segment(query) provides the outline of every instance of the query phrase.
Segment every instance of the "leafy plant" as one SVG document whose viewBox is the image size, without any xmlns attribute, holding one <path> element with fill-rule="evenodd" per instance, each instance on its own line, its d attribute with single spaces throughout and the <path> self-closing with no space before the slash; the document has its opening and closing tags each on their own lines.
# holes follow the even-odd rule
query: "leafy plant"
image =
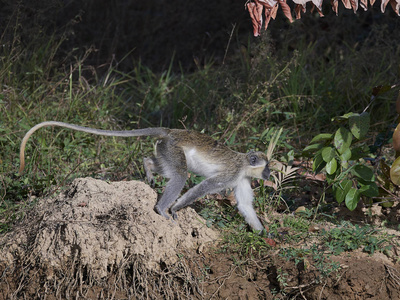
<svg viewBox="0 0 400 300">
<path fill-rule="evenodd" d="M 262 236 L 255 232 L 250 232 L 246 230 L 246 225 L 241 224 L 234 230 L 229 230 L 224 233 L 224 238 L 225 242 L 222 246 L 222 249 L 231 252 L 239 254 L 239 256 L 244 257 L 259 257 L 263 255 L 266 255 L 267 251 L 271 248 L 269 243 Z"/>
<path fill-rule="evenodd" d="M 207 201 L 206 205 L 201 209 L 199 213 L 206 221 L 206 226 L 210 227 L 214 225 L 218 226 L 220 228 L 227 228 L 234 218 L 232 216 L 233 212 L 233 208 L 224 206 L 218 205 L 216 200 L 211 199 Z"/>
<path fill-rule="evenodd" d="M 279 255 L 287 260 L 293 260 L 296 266 L 302 265 L 302 268 L 307 269 L 312 265 L 316 267 L 319 272 L 321 277 L 325 278 L 336 272 L 340 269 L 340 265 L 338 262 L 334 262 L 328 255 L 321 250 L 320 246 L 314 244 L 309 247 L 305 248 L 295 248 L 291 247 L 285 248 L 280 251 Z"/>
<path fill-rule="evenodd" d="M 325 240 L 325 245 L 331 250 L 334 255 L 338 255 L 345 251 L 351 251 L 363 247 L 363 251 L 372 254 L 376 251 L 382 251 L 389 250 L 391 246 L 387 245 L 388 239 L 387 237 L 376 235 L 380 232 L 371 226 L 363 226 L 353 225 L 348 222 L 343 222 L 340 227 L 336 227 L 328 231 L 322 229 L 322 234 Z"/>
<path fill-rule="evenodd" d="M 346 207 L 350 210 L 355 209 L 362 195 L 369 197 L 377 197 L 379 194 L 378 186 L 375 182 L 376 178 L 373 169 L 366 164 L 365 158 L 371 155 L 369 148 L 363 140 L 369 130 L 370 124 L 370 116 L 368 112 L 359 113 L 349 113 L 332 119 L 339 127 L 334 134 L 326 133 L 319 134 L 312 139 L 309 145 L 303 150 L 303 154 L 308 155 L 313 154 L 313 171 L 317 173 L 325 169 L 327 176 L 327 183 L 332 186 L 333 192 L 338 203 L 345 202 Z"/>
<path fill-rule="evenodd" d="M 293 166 L 294 151 L 290 150 L 281 160 L 286 161 L 286 165 L 277 160 L 272 158 L 276 148 L 279 146 L 283 148 L 293 148 L 287 144 L 287 133 L 283 134 L 283 128 L 278 129 L 272 128 L 270 129 L 266 129 L 261 135 L 260 139 L 264 141 L 268 141 L 268 146 L 266 154 L 269 161 L 269 167 L 271 171 L 271 178 L 269 183 L 272 187 L 274 191 L 271 193 L 269 188 L 266 187 L 263 181 L 258 190 L 259 191 L 258 196 L 255 201 L 261 212 L 266 212 L 267 205 L 269 208 L 272 202 L 276 202 L 278 205 L 281 201 L 285 202 L 283 198 L 283 191 L 293 187 L 292 183 L 296 176 L 298 168 Z"/>
</svg>

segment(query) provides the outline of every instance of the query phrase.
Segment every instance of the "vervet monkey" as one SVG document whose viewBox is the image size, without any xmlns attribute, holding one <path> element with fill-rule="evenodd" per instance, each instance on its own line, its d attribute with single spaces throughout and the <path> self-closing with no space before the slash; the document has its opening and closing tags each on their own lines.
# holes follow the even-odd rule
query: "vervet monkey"
<svg viewBox="0 0 400 300">
<path fill-rule="evenodd" d="M 28 131 L 22 141 L 20 149 L 20 166 L 19 173 L 22 174 L 25 165 L 24 152 L 27 141 L 32 134 L 41 127 L 50 126 L 58 126 L 98 135 L 126 137 L 145 136 L 153 136 L 158 138 L 154 151 L 154 156 L 150 158 L 144 158 L 144 167 L 149 184 L 154 184 L 153 171 L 158 173 L 169 179 L 163 194 L 155 207 L 155 211 L 169 220 L 167 212 L 169 208 L 172 216 L 176 220 L 178 210 L 191 204 L 197 199 L 207 194 L 215 193 L 228 188 L 234 188 L 238 209 L 248 223 L 254 230 L 261 231 L 265 228 L 258 218 L 253 207 L 253 192 L 251 186 L 251 178 L 268 179 L 270 175 L 267 156 L 262 152 L 254 152 L 242 153 L 236 152 L 221 144 L 209 136 L 195 131 L 163 128 L 147 128 L 128 131 L 101 130 L 55 121 L 50 121 L 37 124 Z M 179 197 L 188 176 L 188 170 L 205 177 L 201 183 L 195 186 Z"/>
</svg>

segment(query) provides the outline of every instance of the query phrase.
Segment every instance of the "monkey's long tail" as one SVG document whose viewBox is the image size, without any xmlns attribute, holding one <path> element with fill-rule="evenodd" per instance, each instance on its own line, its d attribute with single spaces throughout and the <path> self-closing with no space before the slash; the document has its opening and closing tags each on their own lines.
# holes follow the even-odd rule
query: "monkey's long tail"
<svg viewBox="0 0 400 300">
<path fill-rule="evenodd" d="M 25 150 L 26 144 L 31 135 L 37 130 L 43 127 L 50 126 L 57 126 L 72 129 L 78 131 L 85 132 L 97 135 L 110 136 L 128 137 L 141 136 L 153 136 L 162 137 L 168 135 L 170 129 L 161 127 L 157 128 L 149 128 L 133 130 L 118 131 L 108 130 L 104 130 L 86 127 L 81 126 L 62 122 L 54 121 L 48 121 L 37 124 L 33 127 L 27 132 L 22 140 L 20 148 L 20 162 L 19 175 L 22 174 L 25 167 L 25 156 L 24 152 Z"/>
</svg>

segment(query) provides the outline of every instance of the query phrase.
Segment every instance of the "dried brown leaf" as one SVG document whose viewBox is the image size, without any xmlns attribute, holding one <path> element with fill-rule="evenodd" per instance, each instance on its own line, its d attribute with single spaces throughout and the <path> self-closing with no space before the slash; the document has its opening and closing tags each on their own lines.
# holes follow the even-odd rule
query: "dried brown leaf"
<svg viewBox="0 0 400 300">
<path fill-rule="evenodd" d="M 313 1 L 311 12 L 313 12 L 315 8 L 317 10 L 320 16 L 320 17 L 324 17 L 324 16 L 322 12 L 322 1 Z"/>
<path fill-rule="evenodd" d="M 267 28 L 271 18 L 273 19 L 277 18 L 276 17 L 278 6 L 278 4 L 274 4 L 276 5 L 271 8 L 269 8 L 265 7 L 265 14 L 266 20 L 265 18 L 265 23 L 264 27 L 266 31 Z"/>
<path fill-rule="evenodd" d="M 277 0 L 253 0 L 261 4 L 266 8 L 271 9 L 276 6 L 277 2 Z"/>
<path fill-rule="evenodd" d="M 278 4 L 276 4 L 272 9 L 271 11 L 271 15 L 272 19 L 276 20 L 275 19 L 277 14 L 278 8 Z"/>
<path fill-rule="evenodd" d="M 262 20 L 262 13 L 263 7 L 264 6 L 259 3 L 252 2 L 248 2 L 247 4 L 247 8 L 249 12 L 250 16 L 252 20 L 253 29 L 253 33 L 255 37 L 259 36 L 261 34 Z"/>
<path fill-rule="evenodd" d="M 331 0 L 332 9 L 336 14 L 337 16 L 338 14 L 338 0 Z"/>
<path fill-rule="evenodd" d="M 279 0 L 279 3 L 285 16 L 289 19 L 290 22 L 294 22 L 293 21 L 290 8 L 288 4 L 287 5 L 286 0 Z"/>
<path fill-rule="evenodd" d="M 319 13 L 322 14 L 322 0 L 312 0 L 312 2 L 316 8 L 317 8 Z"/>
<path fill-rule="evenodd" d="M 381 5 L 381 12 L 384 13 L 387 5 L 389 2 L 389 0 L 382 0 Z"/>
<path fill-rule="evenodd" d="M 276 247 L 276 241 L 272 240 L 274 239 L 268 238 L 264 238 L 264 240 L 266 243 L 267 244 L 271 246 L 272 247 Z"/>
<path fill-rule="evenodd" d="M 382 0 L 381 5 L 381 9 L 382 13 L 384 13 L 387 5 L 389 2 L 391 5 L 393 10 L 400 16 L 399 12 L 400 8 L 400 0 Z"/>
<path fill-rule="evenodd" d="M 301 206 L 297 208 L 294 212 L 296 214 L 298 214 L 305 213 L 307 210 L 305 206 Z"/>
<path fill-rule="evenodd" d="M 319 14 L 320 17 L 324 17 L 324 13 L 323 15 L 322 10 L 318 9 L 318 6 L 317 8 L 314 4 L 314 6 L 317 10 Z"/>
<path fill-rule="evenodd" d="M 350 0 L 351 7 L 352 7 L 354 12 L 355 14 L 358 8 L 358 0 Z"/>
<path fill-rule="evenodd" d="M 346 9 L 351 9 L 352 7 L 350 1 L 351 0 L 342 0 L 343 3 Z"/>
<path fill-rule="evenodd" d="M 365 12 L 368 8 L 368 0 L 360 0 L 360 5 L 364 10 Z"/>
<path fill-rule="evenodd" d="M 296 19 L 300 19 L 301 17 L 301 12 L 305 13 L 306 11 L 306 7 L 304 3 L 304 5 L 300 4 L 296 4 L 295 7 L 295 9 Z"/>
<path fill-rule="evenodd" d="M 293 0 L 293 1 L 295 4 L 302 5 L 304 9 L 306 8 L 306 4 L 307 2 L 311 2 L 313 0 Z"/>
<path fill-rule="evenodd" d="M 313 0 L 293 0 L 293 1 L 295 4 L 295 11 L 296 19 L 300 19 L 301 17 L 301 12 L 305 13 L 306 11 L 306 3 L 311 1 Z"/>
<path fill-rule="evenodd" d="M 321 231 L 321 230 L 320 226 L 316 225 L 311 225 L 308 229 L 309 232 L 313 232 L 312 233 Z"/>
<path fill-rule="evenodd" d="M 253 23 L 253 30 L 254 36 L 260 36 L 263 21 L 262 14 L 262 10 L 265 9 L 264 13 L 265 15 L 264 27 L 266 30 L 271 19 L 271 18 L 275 20 L 279 3 L 285 16 L 293 23 L 293 20 L 290 7 L 285 0 L 247 0 L 253 2 L 247 2 L 246 5 Z M 322 0 L 292 0 L 296 6 L 294 7 L 296 19 L 301 19 L 301 12 L 306 13 L 306 2 L 312 2 L 312 6 L 311 13 L 316 9 L 321 17 L 323 17 L 322 8 Z M 357 10 L 360 5 L 365 11 L 368 9 L 368 0 L 341 0 L 346 9 L 353 9 L 355 14 Z M 400 16 L 400 0 L 381 0 L 381 11 L 384 13 L 389 2 L 395 12 Z M 331 0 L 332 9 L 338 16 L 338 6 L 339 0 Z M 374 6 L 375 0 L 369 0 L 370 6 Z"/>
<path fill-rule="evenodd" d="M 390 3 L 393 9 L 397 14 L 398 15 L 400 16 L 399 9 L 400 11 L 400 0 L 390 0 Z"/>
</svg>

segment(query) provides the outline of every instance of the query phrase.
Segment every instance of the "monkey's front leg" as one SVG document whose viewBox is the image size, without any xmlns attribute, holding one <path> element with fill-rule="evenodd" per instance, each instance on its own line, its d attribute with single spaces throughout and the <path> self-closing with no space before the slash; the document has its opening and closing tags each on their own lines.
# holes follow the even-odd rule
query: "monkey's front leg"
<svg viewBox="0 0 400 300">
<path fill-rule="evenodd" d="M 258 217 L 253 207 L 253 189 L 252 191 L 250 180 L 244 180 L 239 182 L 235 189 L 235 195 L 237 202 L 237 207 L 239 211 L 250 226 L 261 234 L 264 229 L 265 231 L 264 227 L 258 218 Z"/>
<path fill-rule="evenodd" d="M 197 199 L 207 194 L 211 194 L 219 192 L 227 187 L 224 181 L 217 177 L 219 176 L 214 176 L 209 178 L 208 178 L 203 181 L 199 184 L 190 189 L 182 196 L 181 196 L 171 208 L 171 214 L 174 220 L 178 218 L 176 212 L 181 209 L 193 203 Z"/>
</svg>

